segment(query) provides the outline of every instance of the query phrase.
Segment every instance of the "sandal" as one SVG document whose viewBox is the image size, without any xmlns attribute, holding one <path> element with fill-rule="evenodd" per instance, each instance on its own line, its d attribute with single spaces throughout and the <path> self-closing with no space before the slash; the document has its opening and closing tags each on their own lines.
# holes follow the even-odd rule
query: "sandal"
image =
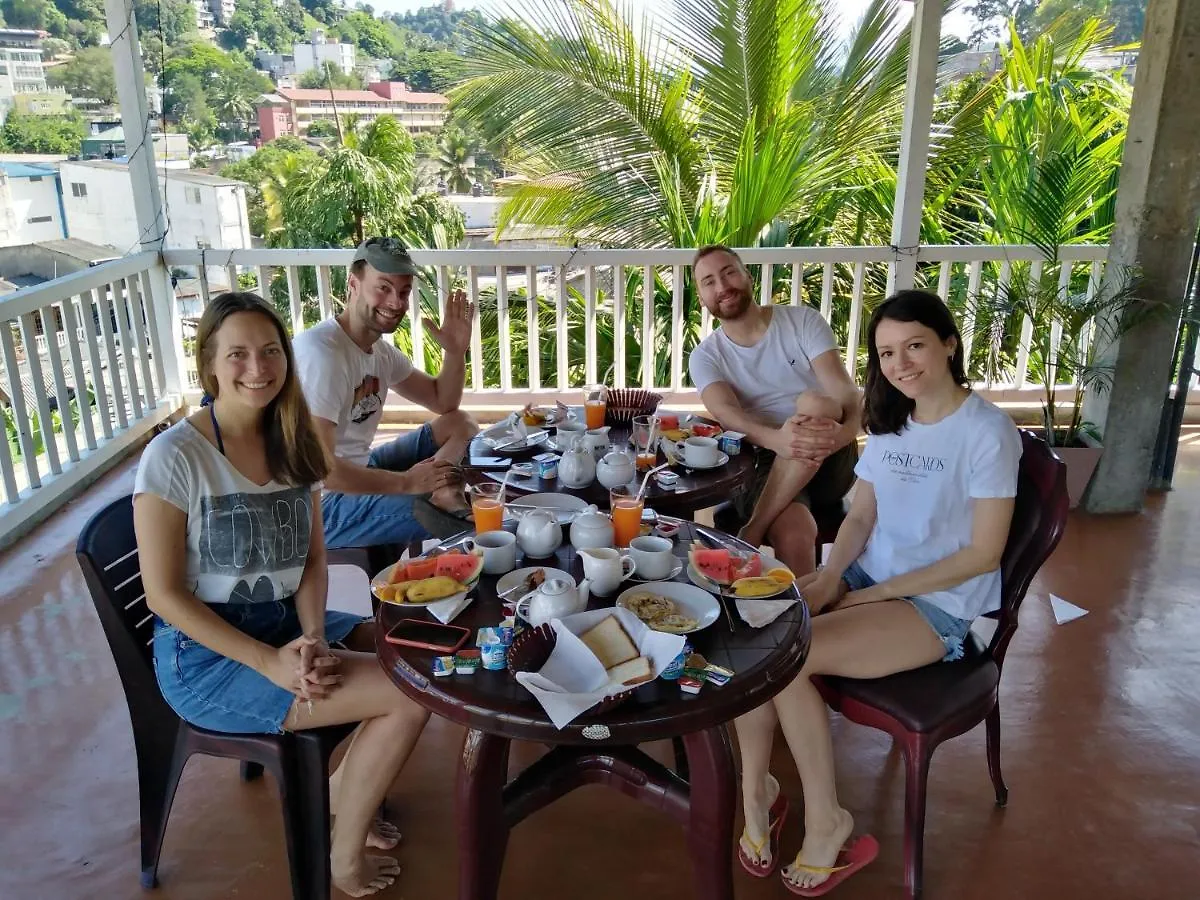
<svg viewBox="0 0 1200 900">
<path fill-rule="evenodd" d="M 754 877 L 765 878 L 773 874 L 778 864 L 778 851 L 779 839 L 789 808 L 789 802 L 780 787 L 769 811 L 768 833 L 757 844 L 743 832 L 744 841 L 753 849 L 756 860 L 748 855 L 740 840 L 738 844 L 738 858 L 743 868 Z M 763 847 L 769 843 L 770 859 L 766 860 L 761 859 Z"/>
<path fill-rule="evenodd" d="M 820 897 L 827 893 L 875 859 L 879 851 L 879 843 L 872 835 L 862 835 L 846 844 L 839 853 L 836 865 L 829 867 L 818 867 L 793 862 L 792 868 L 816 874 L 829 874 L 829 879 L 811 888 L 798 887 L 785 875 L 781 873 L 784 886 L 793 894 L 804 897 Z"/>
</svg>

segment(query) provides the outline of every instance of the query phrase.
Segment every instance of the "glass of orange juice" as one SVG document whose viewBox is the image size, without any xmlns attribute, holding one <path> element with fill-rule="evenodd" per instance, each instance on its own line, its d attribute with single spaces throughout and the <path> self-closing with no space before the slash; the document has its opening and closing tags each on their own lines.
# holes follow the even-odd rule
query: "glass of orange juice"
<svg viewBox="0 0 1200 900">
<path fill-rule="evenodd" d="M 653 468 L 657 461 L 657 451 L 651 441 L 652 433 L 657 430 L 654 427 L 654 418 L 650 416 L 637 416 L 632 421 L 632 437 L 636 459 L 636 467 L 639 472 L 643 472 Z"/>
<path fill-rule="evenodd" d="M 607 403 L 607 391 L 603 388 L 596 388 L 585 392 L 584 399 L 584 408 L 586 427 L 590 429 L 601 428 L 605 423 Z"/>
<path fill-rule="evenodd" d="M 639 536 L 641 527 L 641 519 L 645 501 L 638 497 L 636 490 L 628 486 L 620 486 L 610 490 L 610 507 L 614 530 L 614 543 L 616 547 L 627 547 L 633 539 Z"/>
<path fill-rule="evenodd" d="M 476 533 L 501 530 L 503 526 L 503 516 L 504 512 L 500 497 L 501 485 L 494 482 L 486 482 L 470 487 L 471 503 Z"/>
</svg>

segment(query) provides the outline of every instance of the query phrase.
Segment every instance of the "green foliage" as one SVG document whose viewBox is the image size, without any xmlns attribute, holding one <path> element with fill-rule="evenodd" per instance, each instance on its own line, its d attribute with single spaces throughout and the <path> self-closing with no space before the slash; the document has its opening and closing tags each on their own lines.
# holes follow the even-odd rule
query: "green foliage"
<svg viewBox="0 0 1200 900">
<path fill-rule="evenodd" d="M 480 148 L 478 139 L 459 128 L 447 128 L 442 133 L 436 152 L 436 161 L 439 173 L 447 182 L 450 192 L 455 193 L 468 193 L 476 180 L 483 176 L 474 159 Z"/>
<path fill-rule="evenodd" d="M 370 58 L 387 58 L 396 47 L 398 35 L 394 28 L 365 12 L 355 11 L 345 15 L 338 24 L 337 33 L 344 42 L 353 44 Z"/>
<path fill-rule="evenodd" d="M 327 60 L 323 62 L 319 68 L 307 71 L 301 75 L 298 84 L 302 88 L 313 89 L 326 88 L 331 85 L 336 89 L 362 90 L 365 86 L 363 80 L 356 72 L 345 73 L 332 62 Z"/>
<path fill-rule="evenodd" d="M 338 132 L 336 123 L 330 120 L 324 119 L 320 119 L 314 121 L 309 127 L 306 133 L 309 138 L 336 137 Z"/>
<path fill-rule="evenodd" d="M 447 49 L 425 48 L 401 48 L 393 54 L 392 80 L 406 82 L 414 91 L 444 93 L 464 78 L 467 72 L 467 62 L 458 54 Z"/>
<path fill-rule="evenodd" d="M 318 155 L 297 137 L 284 136 L 266 144 L 246 160 L 222 166 L 219 175 L 245 182 L 250 233 L 257 237 L 266 236 L 268 229 L 268 219 L 262 186 L 289 156 L 296 156 L 305 165 L 314 165 Z"/>
<path fill-rule="evenodd" d="M 223 130 L 228 137 L 245 135 L 245 124 L 253 119 L 256 97 L 272 88 L 269 80 L 261 73 L 251 67 L 243 57 L 228 54 L 204 42 L 184 43 L 171 51 L 163 71 L 163 80 L 166 87 L 164 104 L 167 115 L 189 135 L 189 141 L 194 149 L 202 149 L 212 144 L 219 125 L 233 126 Z"/>
<path fill-rule="evenodd" d="M 296 0 L 289 0 L 277 7 L 272 0 L 239 0 L 227 29 L 221 35 L 222 43 L 230 49 L 245 49 L 253 39 L 259 49 L 290 53 L 295 42 L 305 37 L 304 10 Z"/>
<path fill-rule="evenodd" d="M 63 87 L 72 96 L 98 99 L 106 104 L 114 104 L 117 99 L 115 76 L 112 63 L 111 52 L 108 48 L 88 47 L 78 51 L 70 61 L 48 70 L 46 74 L 47 81 L 50 85 Z"/>
<path fill-rule="evenodd" d="M 76 112 L 60 116 L 29 115 L 13 110 L 8 115 L 0 132 L 0 149 L 5 152 L 78 155 L 81 149 L 82 140 L 87 132 L 87 126 L 82 117 Z"/>
</svg>

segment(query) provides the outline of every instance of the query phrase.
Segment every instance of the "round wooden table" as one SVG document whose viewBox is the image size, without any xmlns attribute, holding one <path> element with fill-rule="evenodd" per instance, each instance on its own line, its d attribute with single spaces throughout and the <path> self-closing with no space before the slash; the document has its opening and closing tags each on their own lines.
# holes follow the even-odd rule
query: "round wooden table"
<svg viewBox="0 0 1200 900">
<path fill-rule="evenodd" d="M 495 900 L 509 831 L 524 818 L 580 786 L 600 782 L 659 809 L 686 828 L 695 879 L 695 895 L 703 900 L 733 900 L 732 853 L 737 777 L 726 723 L 768 701 L 800 672 L 811 642 L 808 607 L 800 601 L 763 629 L 752 629 L 741 620 L 733 603 L 713 625 L 686 638 L 706 658 L 737 673 L 724 687 L 706 683 L 699 695 L 684 694 L 676 682 L 658 679 L 639 687 L 630 699 L 607 712 L 585 713 L 562 729 L 555 728 L 531 694 L 506 671 L 478 670 L 474 675 L 432 675 L 433 652 L 388 644 L 382 637 L 402 617 L 428 618 L 426 610 L 382 603 L 376 621 L 379 660 L 399 688 L 423 707 L 468 728 L 459 763 L 455 798 L 459 839 L 459 900 Z M 453 621 L 472 630 L 471 647 L 477 628 L 497 625 L 505 613 L 495 591 L 496 577 L 484 575 L 476 587 L 476 600 Z M 512 739 L 540 742 L 552 749 L 511 781 L 507 780 L 509 746 Z M 543 565 L 566 569 L 580 581 L 583 568 L 572 547 L 566 543 L 552 558 L 518 561 L 518 566 Z M 732 547 L 748 548 L 733 537 L 688 523 L 680 528 L 675 551 L 682 559 L 697 534 L 712 535 Z M 674 772 L 638 749 L 639 743 L 671 739 L 677 748 Z M 606 598 L 592 597 L 588 608 L 611 607 L 619 590 Z M 676 580 L 687 581 L 686 568 Z"/>
<path fill-rule="evenodd" d="M 689 518 L 695 511 L 713 506 L 732 497 L 738 490 L 746 488 L 752 481 L 754 468 L 752 448 L 743 440 L 743 452 L 730 458 L 729 463 L 714 469 L 705 470 L 689 469 L 680 464 L 672 468 L 680 477 L 675 489 L 665 490 L 652 479 L 647 489 L 646 506 L 667 515 Z M 609 508 L 609 491 L 597 481 L 582 489 L 565 488 L 559 479 L 544 480 L 536 475 L 524 476 L 513 473 L 508 486 L 519 493 L 551 492 L 575 495 L 605 511 Z M 503 450 L 497 455 L 483 439 L 477 437 L 471 444 L 469 456 L 480 457 L 499 455 L 510 457 L 517 462 L 526 461 L 549 448 L 540 446 L 515 452 Z M 477 470 L 468 467 L 465 472 L 468 483 L 475 484 L 489 480 L 499 482 L 504 479 L 505 470 Z M 632 429 L 630 424 L 612 425 L 609 434 L 610 443 L 624 446 L 629 440 Z M 659 450 L 657 465 L 667 461 Z M 582 408 L 576 408 L 576 412 L 582 422 Z M 640 485 L 641 473 L 634 482 Z"/>
</svg>

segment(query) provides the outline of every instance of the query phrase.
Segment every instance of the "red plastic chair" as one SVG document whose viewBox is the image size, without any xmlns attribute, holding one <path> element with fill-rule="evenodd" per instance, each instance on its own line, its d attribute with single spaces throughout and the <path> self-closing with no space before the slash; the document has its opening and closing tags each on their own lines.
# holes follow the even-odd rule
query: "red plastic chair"
<svg viewBox="0 0 1200 900">
<path fill-rule="evenodd" d="M 1069 501 L 1066 486 L 1066 467 L 1041 439 L 1022 431 L 1023 452 L 1013 518 L 1002 562 L 1002 608 L 989 616 L 1000 621 L 989 645 L 985 647 L 974 633 L 969 634 L 964 659 L 936 664 L 879 679 L 861 680 L 836 677 L 813 678 L 828 704 L 852 722 L 889 732 L 901 748 L 906 770 L 905 835 L 905 877 L 908 899 L 916 900 L 922 892 L 923 840 L 928 770 L 933 752 L 941 742 L 965 733 L 986 720 L 988 766 L 999 808 L 1007 804 L 1007 790 L 1000 770 L 1000 720 L 998 693 L 1005 652 L 1017 628 L 1019 607 L 1034 576 L 1056 547 L 1067 523 Z"/>
</svg>

